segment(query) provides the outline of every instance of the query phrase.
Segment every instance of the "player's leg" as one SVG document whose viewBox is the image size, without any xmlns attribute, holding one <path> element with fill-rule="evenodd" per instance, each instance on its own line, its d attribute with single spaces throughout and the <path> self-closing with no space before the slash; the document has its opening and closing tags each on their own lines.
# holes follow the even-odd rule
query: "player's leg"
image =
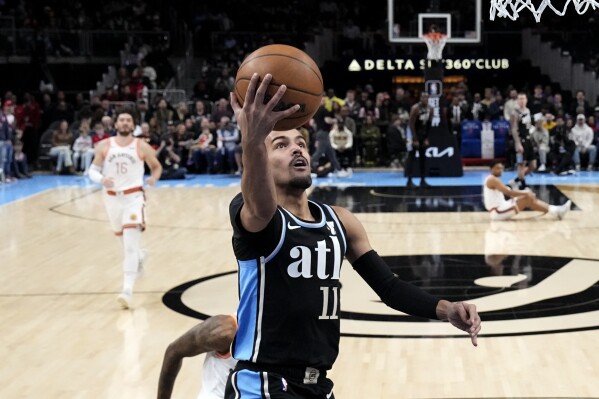
<svg viewBox="0 0 599 399">
<path fill-rule="evenodd" d="M 530 209 L 541 212 L 549 214 L 556 217 L 561 220 L 564 216 L 571 208 L 571 201 L 568 201 L 564 204 L 560 206 L 552 205 L 548 204 L 540 199 L 529 197 L 520 197 L 515 200 L 519 209 Z"/>
<path fill-rule="evenodd" d="M 141 240 L 142 232 L 145 228 L 145 216 L 144 212 L 145 204 L 144 192 L 138 192 L 121 197 L 120 200 L 122 208 L 122 238 L 124 258 L 123 261 L 123 289 L 117 300 L 123 308 L 129 308 L 131 303 L 133 292 L 133 288 L 142 267 L 141 260 L 146 257 L 141 247 Z"/>
<path fill-rule="evenodd" d="M 418 150 L 419 156 L 420 178 L 421 176 L 420 187 L 429 187 L 429 184 L 425 181 L 426 171 L 426 150 L 428 147 L 428 139 L 422 137 Z"/>
</svg>

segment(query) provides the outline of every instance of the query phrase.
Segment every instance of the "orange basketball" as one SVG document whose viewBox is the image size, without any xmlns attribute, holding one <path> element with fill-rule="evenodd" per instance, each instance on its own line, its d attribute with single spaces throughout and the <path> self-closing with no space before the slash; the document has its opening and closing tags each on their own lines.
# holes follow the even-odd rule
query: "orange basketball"
<svg viewBox="0 0 599 399">
<path fill-rule="evenodd" d="M 261 80 L 269 72 L 273 78 L 267 90 L 265 102 L 273 96 L 281 85 L 286 85 L 287 89 L 279 104 L 275 107 L 275 111 L 284 110 L 296 104 L 300 104 L 300 110 L 288 117 L 278 122 L 275 126 L 275 130 L 288 130 L 300 127 L 312 117 L 320 106 L 324 90 L 322 77 L 319 68 L 311 57 L 304 52 L 292 46 L 275 44 L 262 47 L 250 54 L 243 62 L 237 71 L 235 86 L 235 93 L 241 104 L 243 104 L 251 77 L 255 73 L 259 74 Z"/>
</svg>

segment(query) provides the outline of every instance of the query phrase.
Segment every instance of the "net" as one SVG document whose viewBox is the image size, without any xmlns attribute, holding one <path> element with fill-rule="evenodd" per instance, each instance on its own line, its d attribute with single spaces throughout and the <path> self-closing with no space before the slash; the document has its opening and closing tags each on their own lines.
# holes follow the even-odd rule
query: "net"
<svg viewBox="0 0 599 399">
<path fill-rule="evenodd" d="M 423 34 L 422 38 L 426 44 L 428 49 L 427 59 L 432 60 L 442 60 L 442 51 L 447 41 L 447 35 L 439 33 L 433 32 L 434 33 Z"/>
<path fill-rule="evenodd" d="M 540 22 L 542 13 L 548 8 L 554 11 L 558 16 L 564 16 L 568 7 L 573 2 L 575 10 L 579 14 L 585 13 L 590 9 L 595 10 L 599 9 L 599 2 L 596 0 L 566 0 L 562 10 L 560 10 L 553 5 L 550 0 L 542 0 L 537 8 L 530 0 L 491 0 L 490 13 L 490 20 L 494 20 L 496 16 L 500 18 L 509 18 L 513 20 L 517 20 L 520 12 L 524 9 L 529 10 L 534 16 L 536 21 Z"/>
</svg>

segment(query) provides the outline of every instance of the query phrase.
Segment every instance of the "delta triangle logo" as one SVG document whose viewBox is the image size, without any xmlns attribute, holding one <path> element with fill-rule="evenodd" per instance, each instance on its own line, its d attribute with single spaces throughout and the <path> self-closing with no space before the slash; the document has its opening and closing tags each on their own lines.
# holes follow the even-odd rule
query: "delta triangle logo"
<svg viewBox="0 0 599 399">
<path fill-rule="evenodd" d="M 362 70 L 361 66 L 360 65 L 357 60 L 353 59 L 348 68 L 348 71 L 353 72 L 358 72 Z"/>
</svg>

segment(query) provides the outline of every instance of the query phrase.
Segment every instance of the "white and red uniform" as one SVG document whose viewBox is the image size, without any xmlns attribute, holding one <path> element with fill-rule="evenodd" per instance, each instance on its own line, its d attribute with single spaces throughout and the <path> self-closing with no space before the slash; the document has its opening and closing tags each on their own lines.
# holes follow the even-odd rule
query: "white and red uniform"
<svg viewBox="0 0 599 399">
<path fill-rule="evenodd" d="M 496 189 L 491 189 L 487 187 L 488 180 L 494 176 L 490 175 L 485 180 L 483 186 L 483 196 L 485 208 L 490 212 L 490 216 L 492 220 L 506 220 L 517 214 L 519 211 L 516 202 L 513 198 L 506 200 L 503 193 Z"/>
<path fill-rule="evenodd" d="M 135 138 L 127 145 L 119 145 L 114 137 L 110 137 L 107 149 L 104 154 L 104 162 L 102 170 L 102 175 L 113 180 L 115 186 L 109 189 L 104 188 L 104 195 L 105 205 L 113 231 L 118 235 L 122 234 L 123 229 L 138 227 L 145 228 L 145 197 L 143 189 L 144 169 L 144 161 L 139 146 L 139 139 Z"/>
<path fill-rule="evenodd" d="M 199 394 L 198 399 L 220 399 L 224 398 L 226 385 L 230 370 L 234 369 L 238 361 L 232 357 L 230 351 L 227 355 L 222 355 L 216 352 L 208 352 L 206 355 L 202 371 L 203 375 L 202 380 L 202 386 Z"/>
</svg>

